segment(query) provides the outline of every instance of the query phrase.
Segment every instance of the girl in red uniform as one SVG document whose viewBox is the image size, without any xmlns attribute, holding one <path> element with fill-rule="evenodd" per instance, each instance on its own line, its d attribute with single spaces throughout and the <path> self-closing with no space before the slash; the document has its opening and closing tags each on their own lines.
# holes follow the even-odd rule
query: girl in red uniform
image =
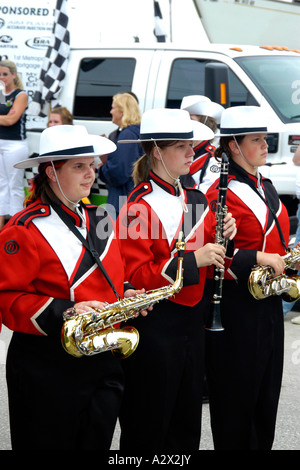
<svg viewBox="0 0 300 470">
<path fill-rule="evenodd" d="M 13 450 L 60 449 L 82 449 L 109 450 L 118 413 L 123 389 L 123 373 L 119 361 L 109 352 L 79 359 L 67 354 L 61 344 L 60 334 L 63 323 L 63 311 L 74 307 L 78 313 L 116 301 L 116 295 L 122 297 L 124 289 L 124 269 L 112 222 L 103 209 L 83 204 L 80 199 L 88 196 L 95 177 L 94 157 L 114 151 L 115 144 L 102 137 L 88 135 L 84 126 L 65 125 L 48 128 L 41 134 L 40 153 L 38 157 L 19 162 L 16 166 L 23 168 L 39 165 L 39 172 L 34 179 L 32 191 L 26 208 L 13 217 L 0 233 L 0 261 L 1 265 L 0 300 L 3 323 L 14 331 L 7 355 L 7 378 L 12 446 Z M 66 220 L 85 237 L 88 233 L 112 284 L 108 283 L 90 252 L 67 226 Z M 129 289 L 125 295 L 133 295 L 133 290 Z M 100 228 L 104 223 L 106 228 L 105 234 Z"/>
<path fill-rule="evenodd" d="M 228 209 L 236 219 L 237 233 L 235 240 L 235 254 L 230 268 L 225 274 L 221 305 L 222 323 L 225 331 L 217 333 L 207 331 L 207 375 L 209 388 L 211 423 L 215 449 L 244 450 L 257 449 L 266 450 L 271 449 L 274 437 L 277 408 L 280 392 L 283 364 L 283 321 L 282 302 L 280 296 L 272 296 L 257 301 L 248 291 L 248 278 L 251 270 L 256 264 L 272 267 L 276 276 L 284 271 L 284 262 L 281 256 L 286 253 L 289 237 L 289 220 L 286 208 L 282 204 L 272 183 L 269 179 L 261 177 L 257 169 L 266 163 L 268 145 L 266 141 L 267 133 L 266 120 L 259 107 L 243 106 L 226 109 L 222 114 L 220 130 L 220 145 L 216 151 L 216 157 L 221 156 L 224 151 L 229 159 L 229 169 L 227 199 Z M 213 208 L 218 197 L 218 180 L 206 194 Z"/>
<path fill-rule="evenodd" d="M 212 132 L 204 125 L 191 120 L 185 110 L 155 109 L 145 112 L 142 118 L 140 140 L 146 154 L 136 164 L 134 172 L 135 187 L 121 211 L 117 223 L 118 236 L 122 254 L 125 259 L 127 279 L 136 287 L 145 286 L 146 291 L 164 286 L 174 282 L 177 268 L 176 243 L 180 232 L 184 233 L 186 244 L 183 264 L 184 270 L 183 288 L 174 298 L 162 301 L 155 305 L 152 312 L 142 321 L 136 320 L 134 324 L 140 332 L 140 344 L 134 354 L 124 362 L 126 388 L 120 416 L 121 432 L 121 450 L 168 450 L 199 449 L 200 438 L 203 376 L 204 318 L 210 298 L 203 294 L 208 266 L 213 264 L 222 267 L 224 262 L 225 248 L 214 243 L 215 218 L 209 209 L 205 196 L 199 190 L 182 188 L 178 176 L 188 173 L 193 157 L 193 141 L 211 138 Z M 228 213 L 225 228 L 226 234 L 233 236 L 235 229 L 234 221 Z"/>
</svg>

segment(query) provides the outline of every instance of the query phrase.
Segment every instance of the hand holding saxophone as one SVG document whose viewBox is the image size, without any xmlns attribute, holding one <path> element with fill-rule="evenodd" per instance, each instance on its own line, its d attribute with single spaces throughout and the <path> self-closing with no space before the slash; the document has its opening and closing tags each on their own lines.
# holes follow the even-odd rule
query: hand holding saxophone
<svg viewBox="0 0 300 470">
<path fill-rule="evenodd" d="M 76 303 L 73 308 L 73 312 L 77 314 L 80 314 L 91 311 L 91 309 L 97 309 L 101 311 L 102 311 L 106 308 L 108 304 L 105 302 L 98 301 L 94 300 L 90 301 L 84 301 Z M 145 293 L 145 289 L 136 290 L 134 289 L 127 289 L 124 294 L 124 298 L 127 298 L 134 297 L 137 295 Z M 139 313 L 143 316 L 146 316 L 148 314 L 148 310 L 152 310 L 153 308 L 151 305 L 146 311 L 146 309 L 136 313 L 137 317 Z"/>
<path fill-rule="evenodd" d="M 287 268 L 296 270 L 300 270 L 300 243 L 286 254 L 283 257 L 276 253 L 271 253 L 257 252 L 257 262 L 260 263 L 252 268 L 248 281 L 248 287 L 250 292 L 254 297 L 256 299 L 263 299 L 272 295 L 283 295 L 283 299 L 289 302 L 298 300 L 300 296 L 300 276 L 296 274 L 292 275 L 288 275 L 284 272 Z"/>
<path fill-rule="evenodd" d="M 91 309 L 96 308 L 103 311 L 107 304 L 105 302 L 95 301 L 97 300 L 93 300 L 91 301 L 82 301 L 75 304 L 73 308 L 74 314 L 75 312 L 79 314 L 80 314 L 91 311 Z"/>
<path fill-rule="evenodd" d="M 279 254 L 275 253 L 267 253 L 258 251 L 257 254 L 257 264 L 263 266 L 270 266 L 274 271 L 274 275 L 277 276 L 283 273 L 283 272 L 285 268 L 285 263 L 283 259 Z"/>
<path fill-rule="evenodd" d="M 143 294 L 146 292 L 144 288 L 139 290 L 131 289 L 126 290 L 124 294 L 124 298 L 128 298 L 135 297 L 138 295 Z M 143 316 L 147 316 L 148 312 L 149 311 L 153 310 L 153 306 L 148 306 L 148 308 L 140 311 L 141 312 L 136 312 L 136 315 L 134 316 L 138 317 L 140 313 Z"/>
</svg>

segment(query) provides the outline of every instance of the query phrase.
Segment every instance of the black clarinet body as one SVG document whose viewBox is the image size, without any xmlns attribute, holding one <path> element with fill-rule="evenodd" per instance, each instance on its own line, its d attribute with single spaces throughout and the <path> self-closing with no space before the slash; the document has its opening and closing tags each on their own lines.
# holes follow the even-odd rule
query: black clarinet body
<svg viewBox="0 0 300 470">
<path fill-rule="evenodd" d="M 223 235 L 224 219 L 227 213 L 226 199 L 227 193 L 228 171 L 228 156 L 223 152 L 221 165 L 219 187 L 218 199 L 216 211 L 216 228 L 215 243 L 223 245 L 226 250 L 228 241 Z M 221 320 L 220 302 L 221 304 L 223 282 L 224 278 L 224 268 L 220 268 L 216 266 L 214 267 L 213 290 L 213 294 L 210 307 L 208 322 L 205 329 L 211 331 L 224 331 Z"/>
</svg>

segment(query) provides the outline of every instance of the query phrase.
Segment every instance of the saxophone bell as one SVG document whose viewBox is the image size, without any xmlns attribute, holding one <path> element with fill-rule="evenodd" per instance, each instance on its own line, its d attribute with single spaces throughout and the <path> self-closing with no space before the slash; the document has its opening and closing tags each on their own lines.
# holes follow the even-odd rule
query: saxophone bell
<svg viewBox="0 0 300 470">
<path fill-rule="evenodd" d="M 86 333 L 89 329 L 87 326 L 87 319 L 92 317 L 94 322 L 95 314 L 95 310 L 81 314 L 75 314 L 73 318 L 68 318 L 64 323 L 61 333 L 61 339 L 63 347 L 67 353 L 75 357 L 89 356 L 110 350 L 115 357 L 128 358 L 136 349 L 139 342 L 139 332 L 133 327 L 126 326 L 117 329 L 112 326 L 101 329 L 95 336 L 91 329 L 90 333 Z"/>
</svg>

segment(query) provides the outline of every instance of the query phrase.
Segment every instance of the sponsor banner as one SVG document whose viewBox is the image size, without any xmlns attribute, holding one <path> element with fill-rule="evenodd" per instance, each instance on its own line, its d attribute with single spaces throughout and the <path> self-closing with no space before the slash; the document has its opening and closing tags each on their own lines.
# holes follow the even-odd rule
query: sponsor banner
<svg viewBox="0 0 300 470">
<path fill-rule="evenodd" d="M 28 94 L 30 102 L 34 95 L 39 79 L 42 63 L 51 40 L 53 25 L 56 0 L 27 0 L 26 3 L 21 0 L 1 1 L 0 12 L 0 58 L 13 61 L 17 66 L 18 73 L 20 74 L 25 89 Z M 27 116 L 27 128 L 38 127 L 45 128 L 45 119 L 37 116 Z"/>
</svg>

